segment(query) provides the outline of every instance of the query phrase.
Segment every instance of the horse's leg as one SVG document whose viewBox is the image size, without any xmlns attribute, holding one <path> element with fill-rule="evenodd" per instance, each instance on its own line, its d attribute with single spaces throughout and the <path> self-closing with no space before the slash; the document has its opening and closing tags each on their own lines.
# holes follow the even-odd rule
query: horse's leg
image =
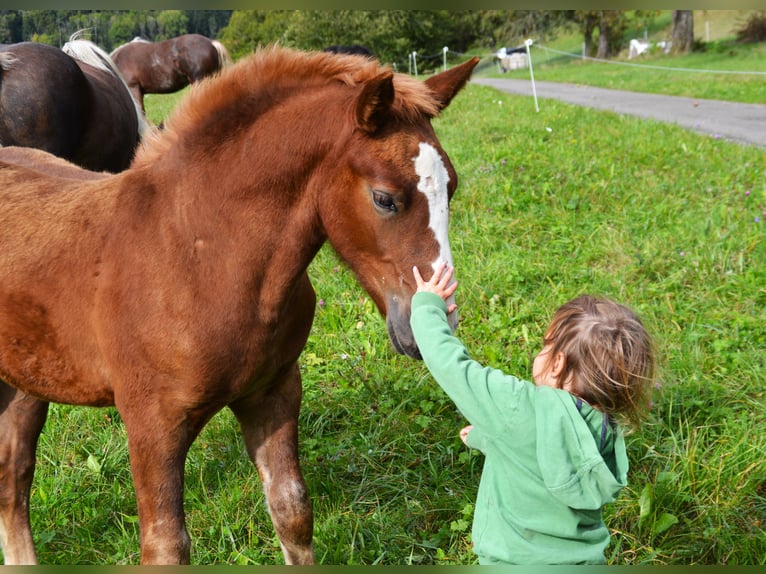
<svg viewBox="0 0 766 574">
<path fill-rule="evenodd" d="M 279 383 L 264 396 L 258 396 L 242 399 L 230 405 L 242 428 L 245 443 L 249 454 L 256 466 L 262 481 L 270 515 L 282 548 L 286 564 L 314 564 L 314 555 L 312 543 L 313 527 L 313 515 L 306 487 L 300 469 L 298 457 L 298 419 L 301 397 L 301 381 L 298 367 L 294 365 Z"/>
<path fill-rule="evenodd" d="M 29 518 L 29 503 L 30 491 L 34 473 L 37 441 L 46 419 L 48 410 L 48 403 L 34 398 L 0 381 L 0 543 L 3 551 L 5 564 L 37 564 Z"/>
<path fill-rule="evenodd" d="M 130 405 L 118 405 L 128 436 L 131 469 L 137 500 L 140 534 L 141 564 L 188 564 L 190 560 L 190 540 L 185 524 L 183 504 L 184 466 L 188 449 L 198 431 L 198 425 L 192 423 L 186 413 L 152 409 L 148 399 L 128 401 Z"/>
<path fill-rule="evenodd" d="M 144 115 L 146 114 L 144 103 L 144 93 L 139 83 L 130 83 L 128 86 L 130 93 L 131 91 L 132 96 L 139 106 L 141 110 Z"/>
</svg>

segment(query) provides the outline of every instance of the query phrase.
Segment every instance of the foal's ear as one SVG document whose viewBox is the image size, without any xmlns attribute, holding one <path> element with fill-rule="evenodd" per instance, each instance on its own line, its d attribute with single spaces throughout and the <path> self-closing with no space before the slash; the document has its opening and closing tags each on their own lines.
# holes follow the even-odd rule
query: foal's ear
<svg viewBox="0 0 766 574">
<path fill-rule="evenodd" d="M 356 105 L 356 119 L 358 127 L 366 133 L 373 134 L 378 129 L 389 112 L 394 99 L 393 72 L 386 72 L 367 82 L 357 100 Z"/>
<path fill-rule="evenodd" d="M 447 107 L 454 97 L 466 84 L 470 78 L 472 71 L 479 61 L 479 57 L 473 57 L 471 60 L 436 75 L 432 76 L 425 80 L 425 83 L 431 91 L 441 110 Z"/>
</svg>

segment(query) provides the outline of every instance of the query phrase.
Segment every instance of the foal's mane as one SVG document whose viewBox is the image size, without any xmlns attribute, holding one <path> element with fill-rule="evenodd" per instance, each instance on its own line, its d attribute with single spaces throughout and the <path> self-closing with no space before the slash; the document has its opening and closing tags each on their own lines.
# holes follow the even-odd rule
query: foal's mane
<svg viewBox="0 0 766 574">
<path fill-rule="evenodd" d="M 136 154 L 133 166 L 146 166 L 164 154 L 179 141 L 194 141 L 195 136 L 208 129 L 216 117 L 229 117 L 239 109 L 248 109 L 241 103 L 255 100 L 263 89 L 272 91 L 285 86 L 300 90 L 315 88 L 324 84 L 339 82 L 348 86 L 357 86 L 391 70 L 374 60 L 350 55 L 339 55 L 323 52 L 304 52 L 275 46 L 258 49 L 255 53 L 222 70 L 217 74 L 192 85 L 189 93 L 178 106 L 165 124 L 165 129 L 148 137 Z M 404 74 L 394 74 L 395 98 L 392 111 L 397 118 L 409 123 L 426 116 L 430 118 L 438 115 L 440 109 L 427 86 L 423 82 Z M 253 121 L 253 117 L 239 121 Z"/>
</svg>

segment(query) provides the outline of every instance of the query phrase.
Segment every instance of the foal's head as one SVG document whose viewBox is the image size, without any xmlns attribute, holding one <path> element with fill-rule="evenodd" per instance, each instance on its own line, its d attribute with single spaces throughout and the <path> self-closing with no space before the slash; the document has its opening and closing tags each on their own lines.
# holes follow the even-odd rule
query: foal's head
<svg viewBox="0 0 766 574">
<path fill-rule="evenodd" d="M 449 202 L 457 186 L 456 172 L 438 141 L 430 122 L 466 83 L 477 61 L 470 62 L 429 79 L 424 82 L 366 62 L 367 76 L 356 79 L 348 117 L 352 126 L 349 139 L 340 148 L 335 166 L 341 166 L 320 197 L 320 216 L 330 242 L 352 269 L 386 318 L 390 337 L 396 351 L 415 357 L 420 356 L 409 325 L 410 301 L 416 287 L 412 271 L 415 265 L 427 279 L 440 261 L 453 262 L 448 238 Z M 450 322 L 455 327 L 457 319 L 454 313 Z"/>
</svg>

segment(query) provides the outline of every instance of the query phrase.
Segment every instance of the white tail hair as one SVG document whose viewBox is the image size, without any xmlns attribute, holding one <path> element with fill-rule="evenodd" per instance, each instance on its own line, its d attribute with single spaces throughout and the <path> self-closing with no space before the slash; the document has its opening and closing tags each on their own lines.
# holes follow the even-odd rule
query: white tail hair
<svg viewBox="0 0 766 574">
<path fill-rule="evenodd" d="M 118 78 L 124 86 L 134 104 L 138 121 L 138 125 L 139 137 L 142 139 L 149 126 L 145 116 L 138 102 L 136 101 L 119 69 L 109 55 L 102 49 L 94 43 L 84 38 L 85 30 L 79 30 L 70 36 L 69 41 L 61 48 L 66 54 L 75 59 L 112 74 Z"/>
</svg>

